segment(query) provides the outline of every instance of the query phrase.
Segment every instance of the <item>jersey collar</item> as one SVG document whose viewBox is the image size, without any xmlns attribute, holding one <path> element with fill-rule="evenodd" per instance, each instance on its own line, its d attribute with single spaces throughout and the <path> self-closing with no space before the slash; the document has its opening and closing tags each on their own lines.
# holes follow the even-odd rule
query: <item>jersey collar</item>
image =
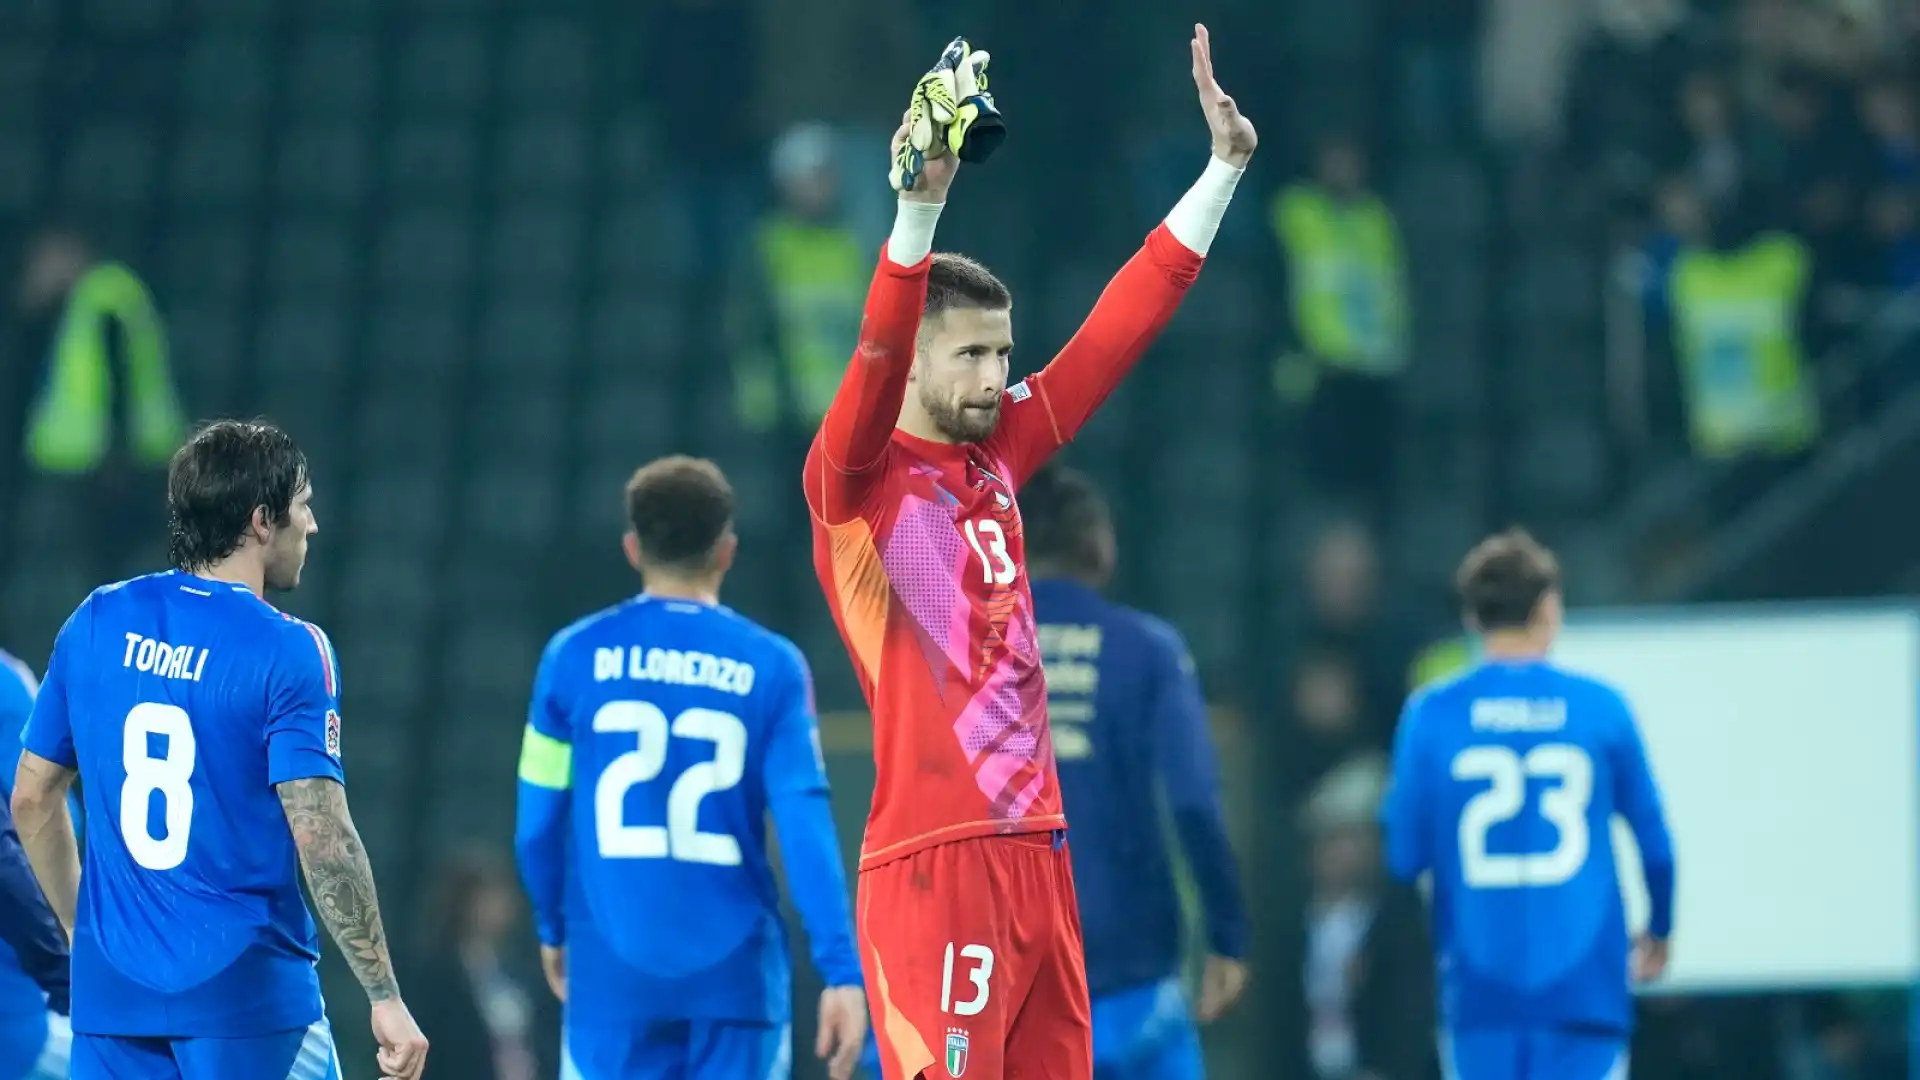
<svg viewBox="0 0 1920 1080">
<path fill-rule="evenodd" d="M 918 437 L 896 428 L 893 434 L 893 440 L 910 452 L 924 459 L 945 465 L 962 466 L 968 460 L 973 444 L 959 444 L 933 441 Z"/>
</svg>

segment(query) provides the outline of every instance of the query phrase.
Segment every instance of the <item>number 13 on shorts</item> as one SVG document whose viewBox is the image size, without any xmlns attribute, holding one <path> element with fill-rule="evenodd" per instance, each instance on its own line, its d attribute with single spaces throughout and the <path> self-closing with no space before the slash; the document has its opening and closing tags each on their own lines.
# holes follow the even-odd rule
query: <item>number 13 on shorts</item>
<svg viewBox="0 0 1920 1080">
<path fill-rule="evenodd" d="M 979 944 L 966 944 L 958 947 L 957 953 L 964 971 L 962 978 L 971 984 L 973 992 L 970 998 L 959 999 L 955 992 L 956 962 L 956 944 L 950 941 L 945 947 L 941 995 L 941 1011 L 964 1017 L 977 1015 L 985 1009 L 990 997 L 990 980 L 996 960 L 990 947 Z M 971 969 L 965 968 L 971 962 Z M 963 994 L 967 988 L 961 987 Z"/>
</svg>

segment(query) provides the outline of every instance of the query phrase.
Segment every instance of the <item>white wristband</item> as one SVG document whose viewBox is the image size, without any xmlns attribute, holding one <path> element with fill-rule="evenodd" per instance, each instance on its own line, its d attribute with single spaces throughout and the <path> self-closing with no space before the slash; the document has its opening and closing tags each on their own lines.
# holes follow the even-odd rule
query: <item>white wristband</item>
<svg viewBox="0 0 1920 1080">
<path fill-rule="evenodd" d="M 1178 202 L 1165 218 L 1166 227 L 1182 245 L 1203 257 L 1207 254 L 1244 170 L 1229 164 L 1216 156 L 1211 157 L 1200 178 Z"/>
<path fill-rule="evenodd" d="M 895 222 L 887 244 L 888 259 L 901 267 L 915 267 L 931 253 L 936 225 L 945 203 L 928 203 L 899 200 Z"/>
</svg>

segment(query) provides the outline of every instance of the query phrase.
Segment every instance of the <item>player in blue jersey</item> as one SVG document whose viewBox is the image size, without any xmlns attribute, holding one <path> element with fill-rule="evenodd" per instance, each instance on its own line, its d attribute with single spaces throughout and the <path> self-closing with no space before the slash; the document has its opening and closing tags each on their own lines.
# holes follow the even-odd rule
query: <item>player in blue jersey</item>
<svg viewBox="0 0 1920 1080">
<path fill-rule="evenodd" d="M 824 984 L 815 1050 L 836 1080 L 849 1077 L 866 1033 L 866 1006 L 805 661 L 792 644 L 718 604 L 718 592 L 736 550 L 731 488 L 711 462 L 672 456 L 640 468 L 627 486 L 626 556 L 644 581 L 645 593 L 574 623 L 551 639 L 538 667 L 520 764 L 517 848 L 550 983 L 566 1007 L 564 1080 L 782 1080 L 789 1074 L 791 994 L 788 950 L 767 850 L 767 816 L 776 826 L 785 873 Z"/>
<path fill-rule="evenodd" d="M 62 628 L 27 729 L 12 804 L 22 839 L 49 901 L 73 936 L 73 1077 L 145 1080 L 336 1080 L 340 1075 L 317 978 L 318 938 L 298 882 L 301 869 L 323 919 L 369 996 L 382 1076 L 416 1080 L 424 1067 L 426 1043 L 398 993 L 368 861 L 347 808 L 340 757 L 339 674 L 331 645 L 320 628 L 285 615 L 265 602 L 265 590 L 296 587 L 315 525 L 304 456 L 286 434 L 266 424 L 222 420 L 199 431 L 173 458 L 168 474 L 169 556 L 176 569 L 97 589 Z M 65 797 L 78 773 L 87 841 L 83 873 Z"/>
<path fill-rule="evenodd" d="M 1184 919 L 1163 824 L 1169 815 L 1201 899 L 1208 949 L 1197 1012 L 1203 1023 L 1214 1019 L 1235 1001 L 1245 987 L 1247 934 L 1234 857 L 1228 844 L 1220 801 L 1218 768 L 1201 693 L 1186 646 L 1174 628 L 1155 618 L 1105 600 L 1100 593 L 1115 568 L 1115 539 L 1108 506 L 1089 477 L 1052 465 L 1031 479 L 1020 494 L 1058 772 L 1071 823 L 1071 854 L 1080 907 L 1092 1008 L 1094 1070 L 1098 1080 L 1196 1080 L 1204 1074 L 1199 1042 L 1181 980 Z"/>
<path fill-rule="evenodd" d="M 1408 702 L 1397 733 L 1391 789 L 1382 811 L 1389 868 L 1405 880 L 1431 873 L 1431 906 L 1440 982 L 1443 1061 L 1459 1080 L 1591 1080 L 1624 1075 L 1634 1009 L 1630 981 L 1656 978 L 1665 968 L 1673 918 L 1674 858 L 1657 791 L 1632 714 L 1619 692 L 1602 682 L 1557 668 L 1546 658 L 1563 620 L 1559 573 L 1554 557 L 1522 531 L 1492 536 L 1469 553 L 1456 578 L 1468 630 L 1483 639 L 1483 661 L 1465 674 L 1423 689 Z M 1616 813 L 1631 827 L 1645 871 L 1651 911 L 1649 927 L 1630 950 L 1610 825 Z"/>
<path fill-rule="evenodd" d="M 0 798 L 0 1080 L 63 1080 L 67 1075 L 71 1036 L 67 1015 L 69 1004 L 69 955 L 66 935 L 41 893 L 13 827 L 10 812 Z M 31 711 L 38 684 L 30 668 L 13 655 L 0 650 L 0 747 L 8 748 L 0 758 L 0 795 L 10 796 L 20 736 Z"/>
</svg>

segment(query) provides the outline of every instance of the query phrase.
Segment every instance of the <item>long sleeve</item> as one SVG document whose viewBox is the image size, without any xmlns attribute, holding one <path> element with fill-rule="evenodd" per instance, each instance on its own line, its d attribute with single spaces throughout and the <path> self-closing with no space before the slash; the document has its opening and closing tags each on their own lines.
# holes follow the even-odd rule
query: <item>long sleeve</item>
<svg viewBox="0 0 1920 1080">
<path fill-rule="evenodd" d="M 805 485 L 809 505 L 830 524 L 840 523 L 856 513 L 887 449 L 903 404 L 925 300 L 931 258 L 917 240 L 930 247 L 938 207 L 902 202 L 895 232 L 884 248 L 869 289 L 856 349 L 808 457 Z M 894 261 L 896 252 L 904 258 L 918 256 L 909 265 Z"/>
<path fill-rule="evenodd" d="M 832 815 L 814 708 L 810 674 L 798 650 L 789 647 L 790 664 L 779 700 L 778 714 L 770 733 L 763 773 L 789 888 L 808 937 L 812 959 L 824 983 L 831 987 L 863 985 L 858 956 L 854 943 L 845 871 Z"/>
<path fill-rule="evenodd" d="M 1650 906 L 1648 934 L 1664 940 L 1672 934 L 1676 885 L 1675 857 L 1658 790 L 1638 730 L 1630 710 L 1622 701 L 1619 732 L 1615 745 L 1616 809 L 1626 820 L 1638 845 Z"/>
<path fill-rule="evenodd" d="M 528 895 L 539 940 L 545 946 L 565 945 L 564 905 L 572 775 L 572 745 L 565 718 L 555 706 L 553 682 L 557 665 L 557 642 L 549 646 L 537 672 L 519 764 L 515 838 L 515 849 L 520 875 Z"/>
<path fill-rule="evenodd" d="M 790 791 L 774 797 L 770 803 L 792 899 L 807 933 L 812 961 L 824 984 L 831 987 L 863 985 L 860 964 L 853 940 L 847 883 L 826 791 Z"/>
<path fill-rule="evenodd" d="M 1221 801 L 1218 761 L 1208 725 L 1208 714 L 1187 648 L 1170 628 L 1163 628 L 1162 648 L 1156 652 L 1154 702 L 1149 720 L 1158 750 L 1156 756 L 1174 827 L 1200 895 L 1210 950 L 1217 955 L 1239 958 L 1246 954 L 1247 931 L 1237 863 L 1228 839 Z"/>
<path fill-rule="evenodd" d="M 1004 412 L 1000 430 L 994 437 L 1015 475 L 1015 484 L 1023 482 L 1058 450 L 1072 440 L 1133 367 L 1169 321 L 1202 267 L 1203 257 L 1182 245 L 1164 223 L 1150 234 L 1144 244 L 1111 281 L 1075 335 L 1043 370 L 1010 389 L 1010 406 Z"/>
<path fill-rule="evenodd" d="M 0 937 L 15 951 L 26 974 L 48 995 L 50 1009 L 64 1015 L 68 1010 L 69 988 L 69 953 L 65 934 L 41 891 L 13 825 L 9 807 L 0 800 Z"/>
</svg>

